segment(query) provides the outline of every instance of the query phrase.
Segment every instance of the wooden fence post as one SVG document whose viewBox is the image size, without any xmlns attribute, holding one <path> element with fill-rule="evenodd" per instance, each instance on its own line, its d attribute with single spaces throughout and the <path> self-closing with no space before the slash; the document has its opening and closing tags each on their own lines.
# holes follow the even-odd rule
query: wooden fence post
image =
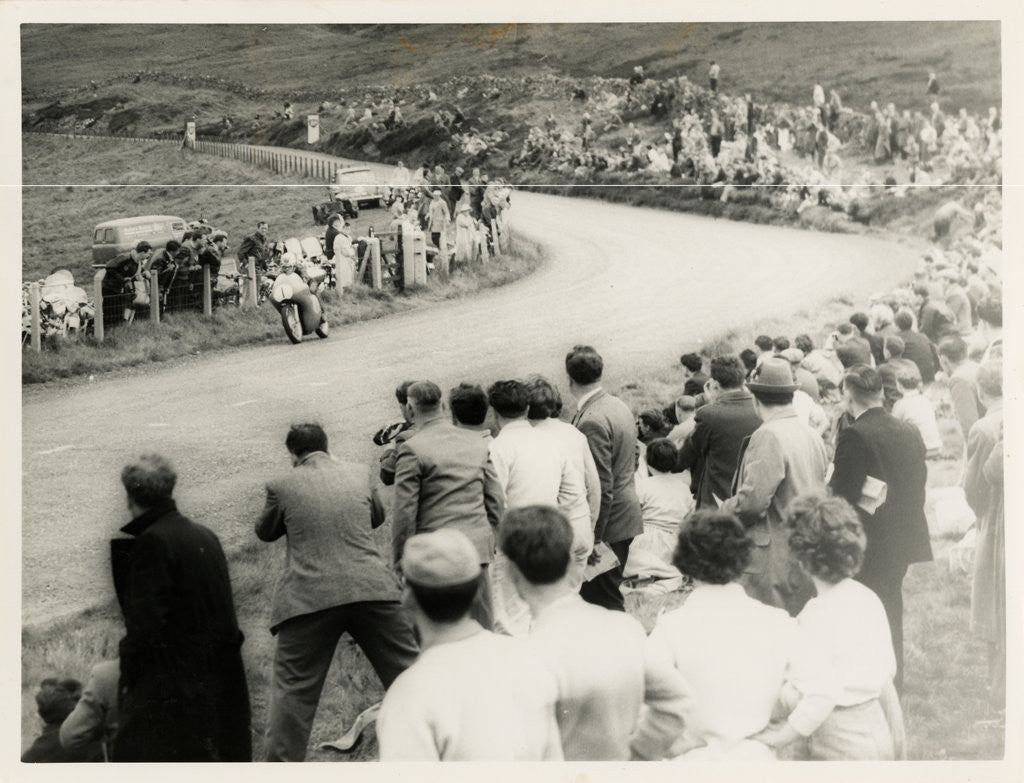
<svg viewBox="0 0 1024 783">
<path fill-rule="evenodd" d="M 203 277 L 203 312 L 204 316 L 212 316 L 212 295 L 211 274 L 209 264 L 202 265 Z"/>
<path fill-rule="evenodd" d="M 161 319 L 160 308 L 160 298 L 159 275 L 154 269 L 151 273 L 150 284 L 150 321 L 158 325 Z"/>
<path fill-rule="evenodd" d="M 382 289 L 381 248 L 381 242 L 379 238 L 373 236 L 369 241 L 371 256 L 371 284 L 373 289 Z"/>
<path fill-rule="evenodd" d="M 500 240 L 497 217 L 496 215 L 491 222 L 491 232 L 494 255 L 496 257 L 501 255 Z"/>
<path fill-rule="evenodd" d="M 95 306 L 94 327 L 94 334 L 98 342 L 104 342 L 103 293 L 102 283 L 105 277 L 106 269 L 101 267 L 95 274 L 93 285 L 93 293 Z"/>
<path fill-rule="evenodd" d="M 247 260 L 247 288 L 246 292 L 245 303 L 254 307 L 258 306 L 258 300 L 259 280 L 257 275 L 254 257 L 249 256 Z"/>
<path fill-rule="evenodd" d="M 449 275 L 450 267 L 450 258 L 448 252 L 448 248 L 447 233 L 445 229 L 440 232 L 438 251 L 439 268 L 442 277 L 446 279 Z"/>
<path fill-rule="evenodd" d="M 32 282 L 29 287 L 29 294 L 31 313 L 31 348 L 37 352 L 41 352 L 41 291 L 39 282 Z"/>
</svg>

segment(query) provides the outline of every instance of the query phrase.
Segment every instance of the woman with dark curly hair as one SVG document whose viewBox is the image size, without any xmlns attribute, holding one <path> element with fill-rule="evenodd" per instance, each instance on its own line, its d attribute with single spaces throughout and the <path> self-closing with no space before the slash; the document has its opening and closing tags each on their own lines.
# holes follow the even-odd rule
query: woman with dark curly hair
<svg viewBox="0 0 1024 783">
<path fill-rule="evenodd" d="M 808 602 L 796 619 L 809 643 L 826 653 L 838 690 L 833 704 L 818 702 L 816 712 L 808 713 L 798 735 L 790 722 L 769 728 L 757 738 L 770 745 L 778 746 L 807 737 L 800 754 L 816 760 L 891 760 L 904 757 L 902 715 L 893 685 L 896 663 L 887 617 L 881 601 L 871 589 L 853 579 L 862 566 L 866 538 L 857 514 L 844 498 L 822 494 L 809 494 L 794 499 L 787 512 L 791 551 L 816 585 L 817 596 Z M 784 702 L 791 704 L 804 688 L 798 676 L 792 676 L 784 694 Z"/>
<path fill-rule="evenodd" d="M 684 734 L 675 742 L 667 755 L 692 760 L 770 760 L 774 755 L 765 744 L 750 739 L 766 728 L 788 678 L 799 678 L 803 688 L 801 700 L 788 720 L 800 726 L 823 707 L 827 713 L 835 696 L 826 665 L 802 639 L 797 621 L 785 611 L 749 597 L 738 579 L 751 559 L 752 541 L 736 516 L 716 510 L 698 510 L 684 519 L 673 561 L 678 570 L 694 579 L 695 587 L 683 606 L 660 617 L 649 639 L 653 654 L 671 660 L 692 689 L 691 709 Z M 639 732 L 649 730 L 644 719 Z"/>
</svg>

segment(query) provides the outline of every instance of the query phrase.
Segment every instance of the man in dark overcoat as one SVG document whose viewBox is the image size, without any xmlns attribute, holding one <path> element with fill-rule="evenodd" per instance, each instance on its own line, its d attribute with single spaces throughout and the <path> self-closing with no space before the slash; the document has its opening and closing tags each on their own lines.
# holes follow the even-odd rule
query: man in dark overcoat
<svg viewBox="0 0 1024 783">
<path fill-rule="evenodd" d="M 834 493 L 844 498 L 857 510 L 867 541 L 863 565 L 856 579 L 872 589 L 881 599 L 888 617 L 897 664 L 896 687 L 902 689 L 903 667 L 903 609 L 902 584 L 909 564 L 933 559 L 924 508 L 927 473 L 924 444 L 917 427 L 896 418 L 884 410 L 882 377 L 877 370 L 863 364 L 850 367 L 843 379 L 844 402 L 854 421 L 839 433 L 830 485 Z"/>
<path fill-rule="evenodd" d="M 168 461 L 159 455 L 146 454 L 124 467 L 121 476 L 133 520 L 121 529 L 134 538 L 112 540 L 113 576 L 127 631 L 119 646 L 120 659 L 119 702 L 120 726 L 112 754 L 112 761 L 185 762 L 251 761 L 250 702 L 240 648 L 244 638 L 237 621 L 227 563 L 220 541 L 211 530 L 179 514 L 172 496 L 177 474 Z"/>
</svg>

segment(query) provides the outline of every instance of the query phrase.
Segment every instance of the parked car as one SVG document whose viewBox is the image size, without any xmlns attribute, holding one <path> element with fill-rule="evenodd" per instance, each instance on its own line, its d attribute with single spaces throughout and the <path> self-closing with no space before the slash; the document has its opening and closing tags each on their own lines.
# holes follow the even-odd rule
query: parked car
<svg viewBox="0 0 1024 783">
<path fill-rule="evenodd" d="M 92 249 L 93 264 L 102 264 L 118 255 L 135 247 L 138 242 L 145 240 L 154 248 L 160 248 L 173 239 L 180 242 L 186 230 L 186 221 L 180 217 L 163 215 L 148 215 L 146 216 L 121 218 L 100 223 L 95 227 Z"/>
</svg>

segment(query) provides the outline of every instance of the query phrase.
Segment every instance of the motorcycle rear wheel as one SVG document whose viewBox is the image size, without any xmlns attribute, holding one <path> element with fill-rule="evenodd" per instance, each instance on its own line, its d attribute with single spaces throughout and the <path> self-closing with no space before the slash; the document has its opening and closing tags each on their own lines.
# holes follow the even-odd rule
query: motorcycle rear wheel
<svg viewBox="0 0 1024 783">
<path fill-rule="evenodd" d="M 326 317 L 323 317 L 320 324 L 315 331 L 317 336 L 322 339 L 326 339 L 329 335 L 329 325 Z"/>
<path fill-rule="evenodd" d="M 303 334 L 298 305 L 293 302 L 282 305 L 281 312 L 282 325 L 287 336 L 291 343 L 296 344 L 301 342 Z"/>
</svg>

